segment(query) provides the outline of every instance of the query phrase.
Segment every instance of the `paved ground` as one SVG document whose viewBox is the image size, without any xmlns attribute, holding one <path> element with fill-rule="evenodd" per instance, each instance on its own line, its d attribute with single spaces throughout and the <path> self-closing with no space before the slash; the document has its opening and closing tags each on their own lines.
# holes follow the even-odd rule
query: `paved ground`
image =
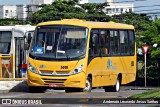
<svg viewBox="0 0 160 107">
<path fill-rule="evenodd" d="M 118 104 L 112 105 L 114 104 L 104 104 L 103 102 L 106 98 L 107 100 L 114 99 L 125 99 L 131 95 L 141 93 L 146 91 L 149 90 L 157 88 L 158 87 L 136 87 L 122 86 L 120 92 L 105 92 L 104 89 L 100 88 L 96 89 L 93 89 L 92 92 L 86 93 L 79 93 L 81 92 L 73 93 L 65 93 L 65 91 L 63 90 L 46 90 L 46 92 L 44 93 L 29 93 L 28 90 L 27 83 L 24 81 L 18 83 L 14 86 L 15 85 L 10 85 L 13 87 L 9 90 L 2 90 L 0 85 L 0 103 L 2 103 L 2 99 L 11 99 L 11 103 L 14 104 L 17 106 L 22 106 L 21 104 L 17 105 L 18 101 L 18 100 L 28 104 L 33 102 L 34 98 L 37 101 L 38 105 L 30 105 L 31 106 L 50 106 L 63 107 L 86 107 L 86 106 L 89 107 L 110 106 L 115 107 L 113 106 L 129 107 L 132 105 L 128 104 L 121 104 L 123 105 Z M 131 107 L 138 106 L 145 107 L 147 106 L 143 104 L 139 105 L 140 104 L 135 104 Z M 154 104 L 154 106 L 160 106 L 155 104 Z M 28 107 L 29 105 L 22 105 Z M 73 101 L 76 104 L 72 104 Z M 44 104 L 46 105 L 41 105 L 40 103 Z M 3 104 L 4 105 L 0 105 L 1 106 L 7 106 Z M 15 105 L 8 105 L 11 106 L 15 106 Z M 151 105 L 146 105 L 148 106 L 150 106 Z M 65 104 L 68 103 L 67 105 Z M 96 104 L 91 104 L 94 103 Z M 50 105 L 51 103 L 52 105 Z M 39 101 L 41 102 L 38 102 Z"/>
<path fill-rule="evenodd" d="M 0 93 L 0 102 L 1 104 L 3 99 L 5 100 L 7 99 L 13 105 L 5 105 L 7 104 L 0 105 L 1 106 L 19 106 L 21 107 L 22 105 L 21 103 L 27 103 L 22 106 L 27 106 L 25 107 L 31 106 L 35 106 L 42 107 L 46 106 L 63 107 L 97 107 L 101 106 L 118 107 L 116 106 L 125 107 L 134 107 L 138 106 L 143 107 L 153 106 L 153 103 L 152 105 L 146 104 L 148 105 L 142 104 L 121 104 L 117 103 L 113 104 L 107 103 L 103 103 L 105 99 L 105 101 L 118 101 L 119 99 L 123 100 L 127 98 L 129 96 L 134 94 L 141 93 L 148 90 L 145 89 L 147 88 L 141 89 L 143 88 L 136 89 L 133 87 L 124 87 L 123 85 L 120 92 L 104 92 L 104 89 L 95 89 L 88 93 L 82 93 L 78 92 L 74 93 L 65 93 L 64 90 L 48 90 L 44 93 L 38 93 L 20 92 L 10 92 Z M 157 107 L 159 106 L 158 104 L 154 104 L 154 107 L 157 106 Z M 22 100 L 21 101 L 19 104 L 18 100 Z M 34 100 L 36 102 L 33 104 Z M 25 105 L 27 104 L 31 104 L 29 105 Z M 34 105 L 35 104 L 37 105 Z M 41 105 L 42 104 L 44 105 Z"/>
</svg>

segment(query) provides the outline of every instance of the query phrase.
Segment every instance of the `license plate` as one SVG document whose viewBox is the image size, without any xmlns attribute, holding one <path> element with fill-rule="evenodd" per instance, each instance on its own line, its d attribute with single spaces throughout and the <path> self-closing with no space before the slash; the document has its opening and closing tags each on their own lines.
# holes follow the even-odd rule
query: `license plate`
<svg viewBox="0 0 160 107">
<path fill-rule="evenodd" d="M 53 84 L 49 84 L 49 87 L 60 87 L 60 85 L 58 84 L 51 83 Z"/>
</svg>

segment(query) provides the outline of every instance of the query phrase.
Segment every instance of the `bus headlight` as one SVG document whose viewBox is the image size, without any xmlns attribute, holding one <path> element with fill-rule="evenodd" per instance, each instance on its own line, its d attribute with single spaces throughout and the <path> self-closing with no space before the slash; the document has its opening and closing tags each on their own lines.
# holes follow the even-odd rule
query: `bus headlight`
<svg viewBox="0 0 160 107">
<path fill-rule="evenodd" d="M 77 74 L 83 71 L 84 65 L 85 64 L 81 64 L 80 66 L 74 69 L 71 73 L 72 74 L 70 75 Z"/>
<path fill-rule="evenodd" d="M 28 64 L 28 68 L 31 72 L 36 73 L 37 73 L 37 72 L 36 68 L 29 63 Z"/>
</svg>

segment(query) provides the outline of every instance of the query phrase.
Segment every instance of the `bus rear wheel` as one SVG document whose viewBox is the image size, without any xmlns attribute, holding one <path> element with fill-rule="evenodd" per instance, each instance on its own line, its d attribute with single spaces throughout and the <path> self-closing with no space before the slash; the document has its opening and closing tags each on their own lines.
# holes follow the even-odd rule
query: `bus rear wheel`
<svg viewBox="0 0 160 107">
<path fill-rule="evenodd" d="M 113 88 L 114 93 L 115 92 L 119 92 L 120 90 L 120 80 L 118 76 L 116 83 Z"/>
<path fill-rule="evenodd" d="M 104 88 L 105 92 L 112 92 L 113 87 L 109 86 L 105 86 Z"/>
<path fill-rule="evenodd" d="M 105 86 L 104 88 L 106 93 L 107 92 L 119 92 L 120 90 L 120 81 L 119 77 L 118 77 L 114 86 Z"/>
</svg>

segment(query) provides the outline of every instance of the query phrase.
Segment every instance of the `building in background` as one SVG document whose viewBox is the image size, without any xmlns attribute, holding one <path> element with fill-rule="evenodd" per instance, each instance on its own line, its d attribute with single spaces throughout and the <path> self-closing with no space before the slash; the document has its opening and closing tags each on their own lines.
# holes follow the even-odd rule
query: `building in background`
<svg viewBox="0 0 160 107">
<path fill-rule="evenodd" d="M 89 0 L 79 0 L 79 4 L 82 4 L 89 3 Z"/>
<path fill-rule="evenodd" d="M 109 3 L 109 6 L 105 7 L 103 10 L 106 14 L 107 15 L 112 16 L 113 15 L 117 15 L 127 12 L 133 12 L 134 10 L 134 4 L 130 4 L 118 3 L 114 3 L 114 0 L 107 0 L 105 1 Z"/>
<path fill-rule="evenodd" d="M 31 0 L 30 3 L 31 4 L 31 8 L 32 12 L 36 12 L 37 11 L 41 9 L 36 7 L 38 6 L 36 5 L 47 4 L 52 4 L 52 2 L 56 1 L 54 0 Z M 81 4 L 89 3 L 89 0 L 79 0 L 78 3 Z"/>
<path fill-rule="evenodd" d="M 17 5 L 17 19 L 22 20 L 26 20 L 28 16 L 30 9 L 28 6 L 29 5 Z"/>
<path fill-rule="evenodd" d="M 9 6 L 1 5 L 0 6 L 0 19 L 11 18 L 16 18 L 17 14 L 16 10 L 16 6 L 8 5 Z"/>
<path fill-rule="evenodd" d="M 16 18 L 26 20 L 26 18 L 27 18 L 29 14 L 33 13 L 41 9 L 42 8 L 38 8 L 37 6 L 43 4 L 48 4 L 46 5 L 53 4 L 51 3 L 55 1 L 53 0 L 30 0 L 30 4 L 29 5 L 25 5 L 23 4 L 24 5 L 10 6 L 0 5 L 0 19 L 11 18 Z M 114 4 L 114 0 L 107 0 L 105 1 L 109 3 L 109 6 L 106 7 L 102 10 L 107 14 L 105 15 L 109 15 L 109 16 L 121 14 L 127 12 L 133 12 L 134 10 L 134 6 L 133 4 L 115 3 Z M 89 0 L 79 0 L 79 4 L 89 3 Z"/>
<path fill-rule="evenodd" d="M 31 0 L 30 3 L 33 4 L 41 5 L 42 4 L 50 4 L 55 0 Z"/>
<path fill-rule="evenodd" d="M 31 0 L 30 3 L 30 7 L 32 8 L 30 8 L 32 12 L 33 13 L 41 9 L 42 8 L 37 8 L 38 5 L 47 4 L 53 4 L 51 3 L 55 1 L 53 0 Z"/>
</svg>

